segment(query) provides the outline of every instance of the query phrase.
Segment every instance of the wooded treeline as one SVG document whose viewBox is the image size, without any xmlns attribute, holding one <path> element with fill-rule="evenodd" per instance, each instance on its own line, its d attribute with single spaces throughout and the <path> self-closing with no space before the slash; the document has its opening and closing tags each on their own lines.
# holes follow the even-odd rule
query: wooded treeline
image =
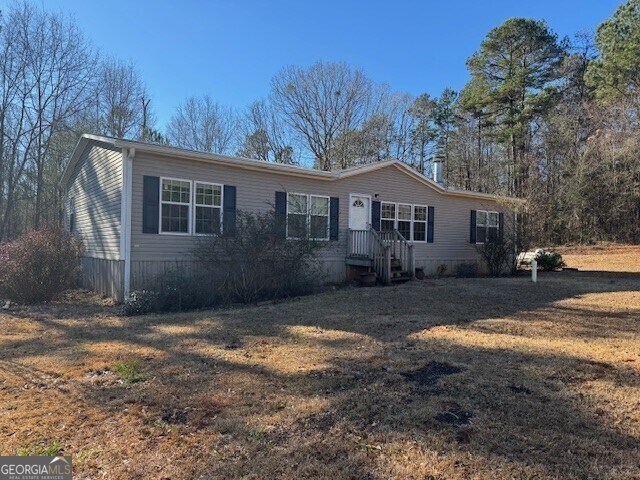
<svg viewBox="0 0 640 480">
<path fill-rule="evenodd" d="M 460 92 L 447 88 L 437 96 L 399 93 L 368 78 L 364 72 L 347 64 L 318 62 L 308 67 L 287 66 L 272 78 L 270 95 L 239 111 L 208 96 L 185 99 L 161 133 L 156 124 L 151 96 L 133 64 L 101 56 L 69 17 L 45 11 L 27 2 L 15 4 L 2 14 L 0 36 L 0 242 L 31 229 L 59 225 L 63 208 L 59 179 L 80 133 L 88 132 L 168 144 L 197 150 L 239 155 L 271 162 L 294 163 L 327 170 L 396 158 L 430 176 L 434 160 L 443 163 L 443 180 L 449 187 L 509 195 L 527 199 L 526 225 L 533 239 L 542 245 L 603 240 L 640 242 L 640 140 L 638 126 L 640 99 L 640 0 L 629 0 L 599 27 L 595 35 L 584 33 L 561 39 L 542 21 L 518 18 L 508 20 L 490 32 L 467 64 L 471 79 Z"/>
</svg>

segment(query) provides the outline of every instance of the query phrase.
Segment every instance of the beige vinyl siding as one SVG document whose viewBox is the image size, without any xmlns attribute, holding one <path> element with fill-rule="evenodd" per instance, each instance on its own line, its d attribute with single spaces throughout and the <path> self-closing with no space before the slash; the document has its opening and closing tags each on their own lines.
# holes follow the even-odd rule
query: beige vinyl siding
<svg viewBox="0 0 640 480">
<path fill-rule="evenodd" d="M 67 186 L 67 197 L 65 219 L 65 225 L 69 227 L 69 199 L 73 199 L 75 206 L 75 230 L 83 239 L 86 250 L 85 256 L 93 258 L 115 260 L 120 259 L 120 226 L 122 183 L 122 150 L 97 142 L 91 142 L 84 151 L 69 179 Z"/>
<path fill-rule="evenodd" d="M 369 194 L 373 200 L 435 206 L 434 232 L 434 243 L 415 243 L 416 266 L 423 266 L 430 272 L 442 263 L 459 263 L 465 261 L 477 261 L 478 256 L 474 245 L 469 244 L 470 211 L 474 209 L 501 210 L 492 199 L 483 200 L 445 195 L 428 186 L 392 165 L 376 170 L 338 180 L 327 180 L 279 174 L 267 170 L 263 172 L 202 162 L 141 154 L 133 160 L 132 223 L 131 258 L 134 263 L 158 261 L 167 262 L 185 260 L 201 237 L 164 234 L 142 234 L 142 188 L 144 175 L 167 177 L 232 185 L 237 187 L 237 209 L 248 211 L 263 211 L 273 208 L 276 191 L 294 192 L 324 195 L 340 198 L 339 222 L 340 232 L 338 241 L 329 241 L 322 255 L 325 266 L 334 282 L 344 275 L 349 213 L 349 193 Z"/>
<path fill-rule="evenodd" d="M 167 159 L 140 154 L 136 156 L 133 162 L 132 187 L 132 222 L 131 249 L 132 269 L 137 269 L 136 262 L 151 261 L 177 261 L 186 259 L 193 247 L 204 237 L 166 234 L 142 234 L 142 199 L 144 175 L 148 175 L 224 184 L 236 186 L 237 209 L 247 211 L 265 211 L 273 208 L 276 191 L 296 191 L 315 194 L 335 196 L 330 189 L 336 183 L 319 180 L 288 176 L 267 171 L 259 172 L 189 160 Z M 324 261 L 337 260 L 339 268 L 344 268 L 344 261 L 346 245 L 346 232 L 341 231 L 340 242 L 327 242 L 327 248 L 324 252 Z M 347 223 L 346 214 L 341 212 L 341 228 L 346 228 Z"/>
</svg>

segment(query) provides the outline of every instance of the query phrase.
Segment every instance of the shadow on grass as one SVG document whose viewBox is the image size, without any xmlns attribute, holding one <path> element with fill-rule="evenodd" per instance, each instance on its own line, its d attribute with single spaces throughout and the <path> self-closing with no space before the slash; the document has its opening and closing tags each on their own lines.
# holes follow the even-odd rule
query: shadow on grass
<svg viewBox="0 0 640 480">
<path fill-rule="evenodd" d="M 431 336 L 428 330 L 442 326 L 472 331 L 477 321 L 507 317 L 525 323 L 539 311 L 550 321 L 559 322 L 564 314 L 587 330 L 570 336 L 597 338 L 608 334 L 622 334 L 635 323 L 618 312 L 598 312 L 600 324 L 592 320 L 588 309 L 568 308 L 555 302 L 592 293 L 628 292 L 639 288 L 635 278 L 571 274 L 546 277 L 535 287 L 525 279 L 444 280 L 429 288 L 418 282 L 399 287 L 345 290 L 273 305 L 234 310 L 126 318 L 115 324 L 69 314 L 73 322 L 59 321 L 59 313 L 42 311 L 35 320 L 46 330 L 55 334 L 43 354 L 71 362 L 86 354 L 73 348 L 79 343 L 117 342 L 135 348 L 149 348 L 162 354 L 145 359 L 152 381 L 126 389 L 116 384 L 96 388 L 78 383 L 87 404 L 114 413 L 126 402 L 142 405 L 153 416 L 175 422 L 186 433 L 212 430 L 223 434 L 223 441 L 245 452 L 225 461 L 204 460 L 201 472 L 228 479 L 248 475 L 353 478 L 386 478 L 399 475 L 397 466 L 407 461 L 416 478 L 427 478 L 426 452 L 434 450 L 453 459 L 463 453 L 471 456 L 465 461 L 451 460 L 450 476 L 486 472 L 488 463 L 516 476 L 536 475 L 584 478 L 631 478 L 640 441 L 597 405 L 607 400 L 595 386 L 592 398 L 584 398 L 590 384 L 605 383 L 612 388 L 640 389 L 636 368 L 588 360 L 580 356 L 467 343 L 463 338 Z M 307 344 L 322 346 L 324 366 L 299 372 L 284 372 L 260 358 L 259 337 L 280 346 Z M 30 374 L 17 366 L 22 357 L 38 355 L 39 349 L 31 340 L 4 341 L 0 357 L 3 367 L 26 379 Z M 455 367 L 421 385 L 411 373 L 431 362 Z M 470 416 L 461 424 L 442 422 L 446 412 L 464 412 Z M 300 338 L 293 327 L 313 328 L 313 336 Z M 176 333 L 158 334 L 158 326 L 179 327 Z M 306 401 L 316 406 L 309 412 L 298 406 Z M 344 332 L 347 337 L 333 338 L 324 332 Z M 386 452 L 387 444 L 406 452 Z M 211 396 L 217 399 L 208 405 L 200 401 Z M 370 354 L 357 350 L 364 345 Z"/>
</svg>

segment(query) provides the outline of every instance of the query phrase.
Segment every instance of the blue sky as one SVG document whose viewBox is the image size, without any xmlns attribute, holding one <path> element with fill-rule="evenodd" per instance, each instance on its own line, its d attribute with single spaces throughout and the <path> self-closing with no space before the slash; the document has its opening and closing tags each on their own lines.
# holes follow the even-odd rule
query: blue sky
<svg viewBox="0 0 640 480">
<path fill-rule="evenodd" d="M 621 0 L 524 0 L 354 1 L 236 1 L 60 0 L 39 0 L 44 8 L 72 14 L 89 39 L 104 53 L 134 61 L 150 90 L 161 130 L 177 105 L 187 96 L 208 94 L 221 103 L 242 108 L 253 100 L 268 95 L 271 77 L 286 65 L 308 65 L 318 60 L 347 62 L 361 68 L 375 81 L 388 83 L 392 89 L 416 94 L 427 93 L 437 96 L 447 85 L 459 90 L 468 79 L 465 61 L 476 50 L 488 31 L 510 17 L 521 16 L 547 20 L 551 28 L 561 36 L 592 30 L 614 12 Z"/>
</svg>

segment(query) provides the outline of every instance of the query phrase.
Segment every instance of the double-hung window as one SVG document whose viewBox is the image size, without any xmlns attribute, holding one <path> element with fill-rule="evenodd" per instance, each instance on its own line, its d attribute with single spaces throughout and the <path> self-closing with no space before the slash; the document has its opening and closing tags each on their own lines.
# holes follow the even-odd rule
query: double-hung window
<svg viewBox="0 0 640 480">
<path fill-rule="evenodd" d="M 391 203 L 383 202 L 381 205 L 381 231 L 393 231 L 396 227 L 395 220 L 396 222 L 396 203 Z"/>
<path fill-rule="evenodd" d="M 222 202 L 222 186 L 217 184 L 213 184 L 201 182 L 194 182 L 195 197 L 194 202 L 195 210 L 194 233 L 199 235 L 221 234 Z"/>
<path fill-rule="evenodd" d="M 329 208 L 330 204 L 329 197 L 323 196 L 294 193 L 287 194 L 287 238 L 294 239 L 309 238 L 315 240 L 329 240 Z"/>
<path fill-rule="evenodd" d="M 488 212 L 487 238 L 491 241 L 492 240 L 497 240 L 499 237 L 499 212 Z"/>
<path fill-rule="evenodd" d="M 191 182 L 183 180 L 163 178 L 161 188 L 161 233 L 167 233 L 190 234 L 191 187 Z"/>
<path fill-rule="evenodd" d="M 382 231 L 389 231 L 397 229 L 404 238 L 411 241 L 427 241 L 427 229 L 428 207 L 423 205 L 415 205 L 399 203 L 381 202 L 381 222 L 380 227 Z"/>
<path fill-rule="evenodd" d="M 398 204 L 397 209 L 397 228 L 400 234 L 406 239 L 411 241 L 412 206 L 409 204 Z"/>
<path fill-rule="evenodd" d="M 427 206 L 415 205 L 413 208 L 413 241 L 427 241 Z"/>
<path fill-rule="evenodd" d="M 499 216 L 498 212 L 483 211 L 479 210 L 476 213 L 476 243 L 486 243 L 487 241 L 496 240 L 499 235 Z"/>
<path fill-rule="evenodd" d="M 308 210 L 308 195 L 304 194 L 297 194 L 289 193 L 287 200 L 287 237 L 295 239 L 306 238 L 307 236 Z"/>
<path fill-rule="evenodd" d="M 317 240 L 329 240 L 329 197 L 310 195 L 310 238 Z"/>
</svg>

